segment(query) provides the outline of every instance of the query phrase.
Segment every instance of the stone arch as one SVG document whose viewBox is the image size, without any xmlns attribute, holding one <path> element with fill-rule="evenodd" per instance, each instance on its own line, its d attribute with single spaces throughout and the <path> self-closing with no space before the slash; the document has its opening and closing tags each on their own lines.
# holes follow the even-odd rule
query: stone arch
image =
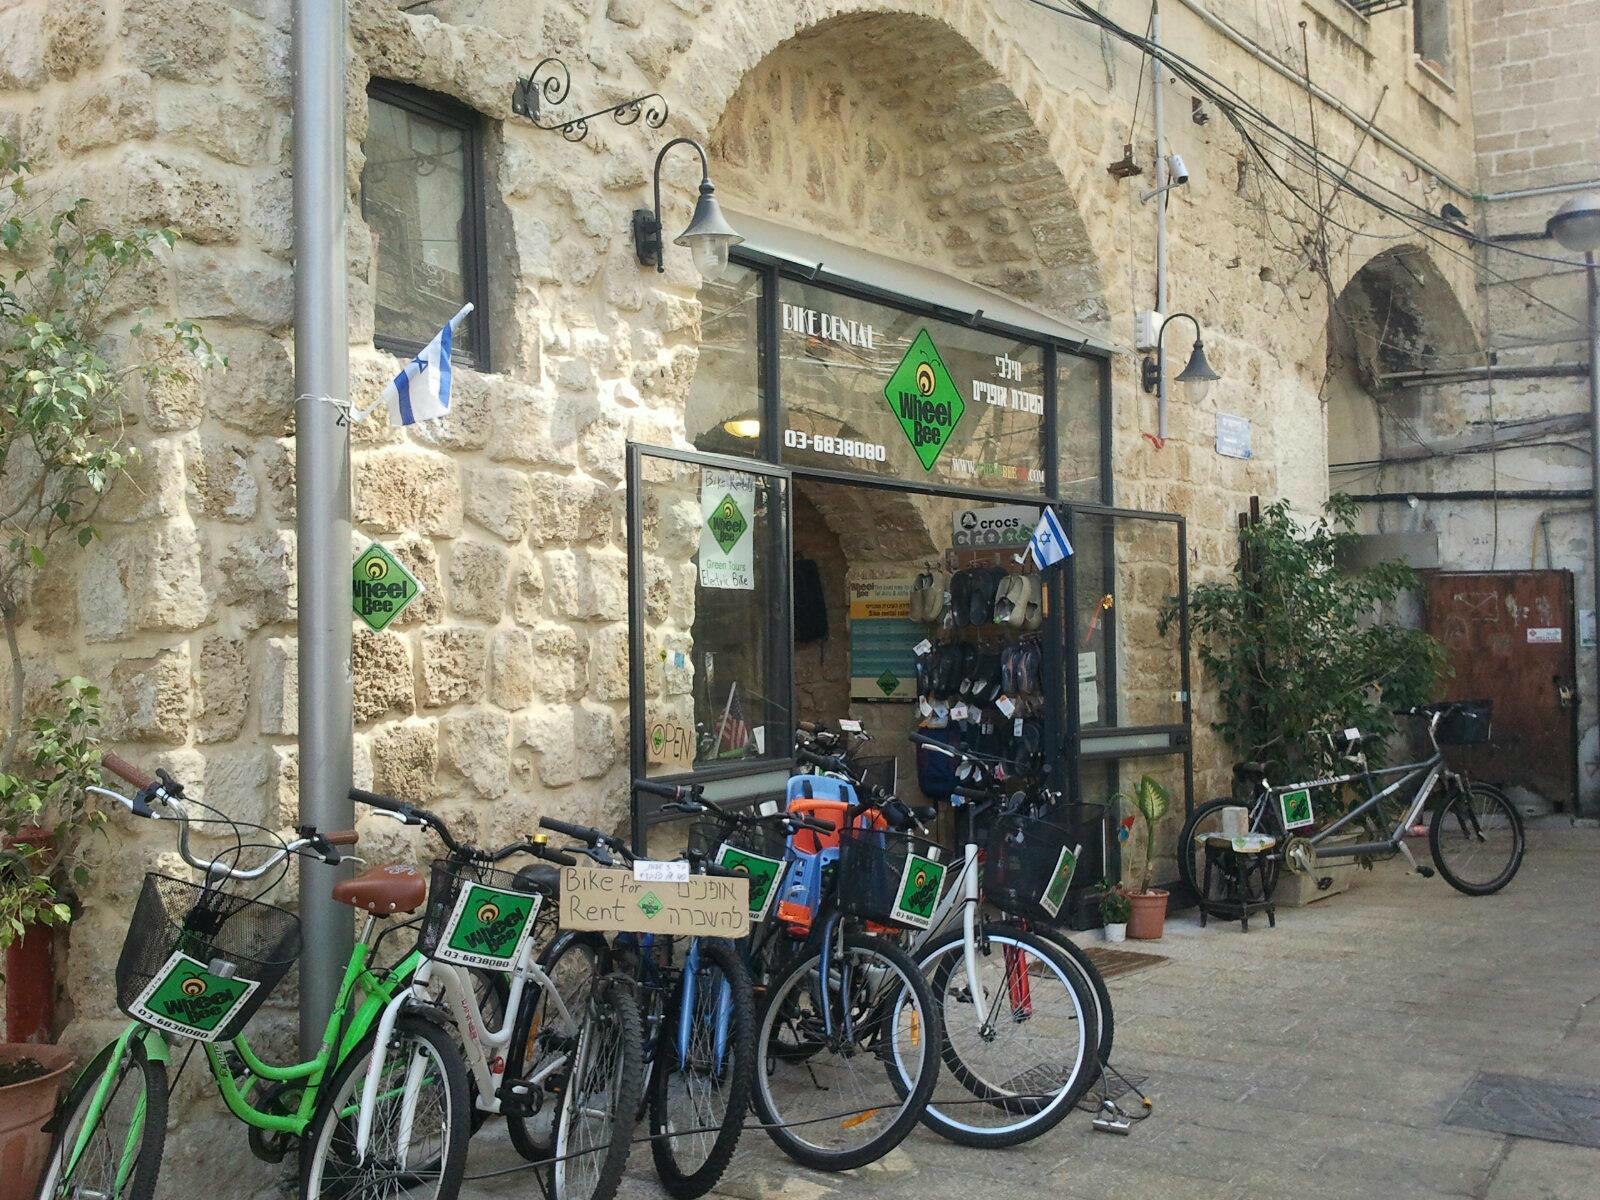
<svg viewBox="0 0 1600 1200">
<path fill-rule="evenodd" d="M 953 276 L 972 280 L 1059 317 L 1102 329 L 1109 320 L 1105 289 L 1086 223 L 1059 164 L 1069 151 L 1052 143 L 1071 122 L 1026 58 L 1013 52 L 980 5 L 836 1 L 814 5 L 753 5 L 747 17 L 750 39 L 736 48 L 692 45 L 674 73 L 675 84 L 697 92 L 697 115 L 704 117 L 720 193 L 734 206 L 874 252 L 914 260 Z M 698 66 L 707 71 L 703 81 L 688 76 Z"/>
<path fill-rule="evenodd" d="M 1453 286 L 1426 249 L 1407 243 L 1380 252 L 1355 271 L 1339 294 L 1330 313 L 1327 334 L 1328 359 L 1324 390 L 1327 407 L 1330 486 L 1337 490 L 1342 474 L 1339 463 L 1367 463 L 1386 456 L 1386 446 L 1415 443 L 1403 430 L 1420 415 L 1424 389 L 1402 383 L 1406 372 L 1470 365 L 1480 349 L 1479 337 Z"/>
</svg>

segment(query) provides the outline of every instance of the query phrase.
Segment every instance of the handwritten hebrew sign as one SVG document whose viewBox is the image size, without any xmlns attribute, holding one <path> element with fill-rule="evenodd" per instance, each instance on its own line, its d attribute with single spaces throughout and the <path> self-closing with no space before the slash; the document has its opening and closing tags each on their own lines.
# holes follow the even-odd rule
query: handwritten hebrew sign
<svg viewBox="0 0 1600 1200">
<path fill-rule="evenodd" d="M 631 870 L 585 866 L 563 868 L 560 903 L 560 924 L 563 929 L 585 931 L 654 933 L 672 936 L 710 936 L 736 938 L 745 936 L 749 929 L 748 878 L 693 876 L 681 882 L 639 880 Z"/>
</svg>

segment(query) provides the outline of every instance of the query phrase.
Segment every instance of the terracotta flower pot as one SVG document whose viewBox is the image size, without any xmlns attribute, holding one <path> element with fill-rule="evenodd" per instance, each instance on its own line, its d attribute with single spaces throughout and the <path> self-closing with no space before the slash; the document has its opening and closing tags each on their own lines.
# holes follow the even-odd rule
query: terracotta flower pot
<svg viewBox="0 0 1600 1200">
<path fill-rule="evenodd" d="M 1128 938 L 1142 940 L 1157 940 L 1162 937 L 1169 892 L 1153 888 L 1145 892 L 1127 892 L 1127 897 L 1133 908 L 1127 928 Z"/>
<path fill-rule="evenodd" d="M 2 1043 L 0 1047 L 0 1062 L 8 1063 L 27 1058 L 35 1059 L 48 1069 L 45 1075 L 0 1088 L 0 1200 L 30 1200 L 36 1193 L 41 1175 L 48 1157 L 51 1138 L 40 1129 L 52 1115 L 60 1091 L 68 1084 L 73 1060 L 70 1052 L 61 1046 Z"/>
</svg>

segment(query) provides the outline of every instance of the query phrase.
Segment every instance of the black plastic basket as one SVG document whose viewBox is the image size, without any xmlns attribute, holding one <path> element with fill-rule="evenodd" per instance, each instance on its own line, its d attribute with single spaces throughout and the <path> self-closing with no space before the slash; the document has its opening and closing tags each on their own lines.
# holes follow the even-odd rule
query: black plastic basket
<svg viewBox="0 0 1600 1200">
<path fill-rule="evenodd" d="M 431 958 L 438 954 L 440 943 L 449 925 L 462 891 L 474 884 L 522 894 L 538 894 L 538 889 L 519 882 L 516 874 L 480 864 L 456 862 L 445 857 L 432 861 L 428 899 L 418 939 L 418 951 Z M 554 910 L 554 904 L 542 904 L 536 923 L 545 919 L 545 914 Z"/>
<path fill-rule="evenodd" d="M 1442 716 L 1435 731 L 1436 740 L 1440 746 L 1470 746 L 1488 743 L 1491 735 L 1491 700 L 1453 701 L 1453 706 Z"/>
<path fill-rule="evenodd" d="M 853 824 L 839 831 L 839 862 L 835 877 L 839 911 L 880 924 L 926 929 L 928 921 L 909 918 L 900 903 L 904 891 L 929 911 L 937 901 L 944 872 L 915 869 L 908 875 L 907 866 L 913 856 L 943 866 L 948 860 L 942 849 L 934 843 L 910 834 L 875 828 L 863 828 Z"/>
<path fill-rule="evenodd" d="M 786 836 L 781 825 L 775 821 L 752 825 L 739 825 L 730 829 L 726 824 L 715 819 L 706 819 L 693 822 L 689 830 L 687 847 L 690 854 L 712 861 L 723 845 L 768 858 L 784 859 L 786 850 Z"/>
<path fill-rule="evenodd" d="M 854 759 L 851 764 L 860 777 L 862 798 L 867 801 L 878 795 L 891 796 L 896 795 L 898 778 L 898 759 L 893 756 L 861 756 Z"/>
<path fill-rule="evenodd" d="M 178 951 L 202 965 L 207 974 L 194 980 L 197 991 L 182 989 L 189 1003 L 199 1004 L 210 980 L 212 1001 L 224 1002 L 230 989 L 215 987 L 215 980 L 246 981 L 256 985 L 223 1024 L 207 1032 L 204 1040 L 220 1041 L 235 1037 L 294 965 L 300 952 L 300 922 L 295 915 L 275 906 L 164 875 L 148 873 L 144 881 L 118 961 L 116 975 L 118 1006 L 126 1014 L 149 1021 L 147 1013 L 133 1011 L 141 996 Z M 146 1010 L 169 1018 L 161 1027 L 179 1035 L 205 1022 L 198 1009 L 165 1011 L 159 988 L 147 1001 Z"/>
<path fill-rule="evenodd" d="M 1096 838 L 1103 823 L 1103 812 L 1099 817 L 1072 823 L 1060 823 L 1013 812 L 996 818 L 990 830 L 985 859 L 983 891 L 986 899 L 1004 912 L 1035 921 L 1050 923 L 1059 921 L 1066 904 L 1070 880 L 1052 890 L 1064 849 L 1080 855 L 1087 842 L 1085 832 Z"/>
</svg>

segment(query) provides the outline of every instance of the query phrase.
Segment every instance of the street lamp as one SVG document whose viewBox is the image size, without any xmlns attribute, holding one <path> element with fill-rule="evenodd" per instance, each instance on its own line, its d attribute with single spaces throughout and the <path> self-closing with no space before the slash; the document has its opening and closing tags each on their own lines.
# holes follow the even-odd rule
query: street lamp
<svg viewBox="0 0 1600 1200">
<path fill-rule="evenodd" d="M 642 265 L 654 265 L 659 272 L 664 271 L 661 205 L 661 167 L 666 154 L 679 144 L 692 146 L 700 158 L 702 170 L 698 199 L 689 225 L 673 242 L 690 250 L 694 265 L 704 277 L 713 278 L 721 274 L 727 265 L 731 248 L 744 240 L 726 221 L 714 196 L 714 186 L 710 179 L 707 155 L 698 142 L 686 137 L 678 137 L 665 144 L 657 156 L 654 168 L 654 210 L 636 209 L 633 215 L 633 232 L 636 254 Z"/>
<path fill-rule="evenodd" d="M 1167 435 L 1166 392 L 1164 340 L 1165 329 L 1174 321 L 1181 318 L 1186 319 L 1195 326 L 1196 335 L 1189 361 L 1176 378 L 1176 382 L 1183 384 L 1195 402 L 1201 402 L 1209 390 L 1210 384 L 1222 377 L 1210 366 L 1205 356 L 1200 327 L 1196 318 L 1189 313 L 1176 313 L 1164 318 L 1157 333 L 1155 358 L 1147 356 L 1142 361 L 1141 380 L 1145 392 L 1156 392 L 1158 396 L 1158 439 L 1164 441 Z"/>
<path fill-rule="evenodd" d="M 1596 251 L 1600 249 L 1600 192 L 1580 193 L 1566 201 L 1547 222 L 1547 234 L 1565 249 L 1584 254 L 1586 269 L 1589 415 L 1591 440 L 1591 463 L 1592 569 L 1596 620 L 1600 622 L 1600 270 L 1597 266 Z M 1597 648 L 1597 697 L 1600 697 L 1600 648 Z"/>
</svg>

